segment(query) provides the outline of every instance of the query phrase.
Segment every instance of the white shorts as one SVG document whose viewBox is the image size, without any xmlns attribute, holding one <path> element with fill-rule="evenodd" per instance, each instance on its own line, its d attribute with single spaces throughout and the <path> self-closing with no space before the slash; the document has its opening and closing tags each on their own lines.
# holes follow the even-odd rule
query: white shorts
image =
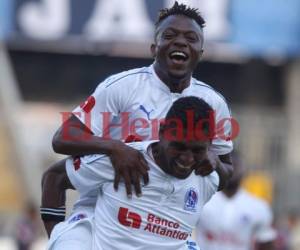
<svg viewBox="0 0 300 250">
<path fill-rule="evenodd" d="M 56 225 L 53 230 L 50 237 L 47 248 L 49 250 L 89 250 L 93 249 L 93 217 L 89 217 L 85 214 L 81 213 L 75 213 L 67 220 Z"/>
</svg>

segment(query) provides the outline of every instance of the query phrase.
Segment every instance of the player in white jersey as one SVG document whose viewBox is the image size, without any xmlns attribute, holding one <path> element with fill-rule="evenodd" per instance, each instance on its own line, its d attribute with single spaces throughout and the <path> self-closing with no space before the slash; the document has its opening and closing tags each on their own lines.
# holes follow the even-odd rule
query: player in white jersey
<svg viewBox="0 0 300 250">
<path fill-rule="evenodd" d="M 155 60 L 154 64 L 149 67 L 124 72 L 110 77 L 98 86 L 94 94 L 82 105 L 75 110 L 77 117 L 73 116 L 58 130 L 53 140 L 53 147 L 56 152 L 75 156 L 99 153 L 108 154 L 115 170 L 115 188 L 121 177 L 125 180 L 127 194 L 131 195 L 132 183 L 137 194 L 141 194 L 140 177 L 143 177 L 145 183 L 148 183 L 147 165 L 140 153 L 121 142 L 127 135 L 138 134 L 144 139 L 154 139 L 158 133 L 158 119 L 163 118 L 173 101 L 182 96 L 195 95 L 204 99 L 215 109 L 216 119 L 219 130 L 218 137 L 212 141 L 211 150 L 217 154 L 224 165 L 231 167 L 230 152 L 232 148 L 232 142 L 228 137 L 231 133 L 231 127 L 228 121 L 231 117 L 226 103 L 222 97 L 209 86 L 192 78 L 192 73 L 200 58 L 203 50 L 203 36 L 202 29 L 204 22 L 200 15 L 195 10 L 191 10 L 187 6 L 175 4 L 172 8 L 162 12 L 156 27 L 155 41 L 151 48 Z M 64 196 L 55 204 L 48 201 L 46 196 L 43 200 L 41 211 L 49 235 L 55 223 L 64 219 L 62 215 L 63 209 L 58 206 L 64 206 Z M 90 214 L 94 207 L 95 196 L 81 197 L 75 208 L 74 213 L 80 211 Z M 125 122 L 129 127 L 119 124 L 128 118 L 129 122 Z M 212 171 L 208 169 L 199 174 L 208 174 Z M 64 166 L 64 160 L 56 165 Z M 108 140 L 108 136 L 112 136 L 113 140 Z M 118 124 L 113 129 L 111 124 Z M 107 127 L 111 128 L 108 133 Z M 136 118 L 141 118 L 137 122 Z"/>
<path fill-rule="evenodd" d="M 197 242 L 201 249 L 210 250 L 273 250 L 274 248 L 273 244 L 276 234 L 272 226 L 272 213 L 268 204 L 264 201 L 252 195 L 243 189 L 239 187 L 244 171 L 240 162 L 235 156 L 233 159 L 234 173 L 232 178 L 229 182 L 227 188 L 213 196 L 213 198 L 206 204 L 200 217 L 196 231 Z"/>
<path fill-rule="evenodd" d="M 128 198 L 124 192 L 116 192 L 113 186 L 114 174 L 109 157 L 102 155 L 91 155 L 82 157 L 77 161 L 71 158 L 67 160 L 66 167 L 53 169 L 48 175 L 59 173 L 55 178 L 62 180 L 57 186 L 59 190 L 46 191 L 51 198 L 59 197 L 64 189 L 74 186 L 84 197 L 99 188 L 97 204 L 95 212 L 95 243 L 94 248 L 107 250 L 122 249 L 140 249 L 147 250 L 154 249 L 175 250 L 194 249 L 186 244 L 186 242 L 200 215 L 203 206 L 217 190 L 222 188 L 229 178 L 231 173 L 219 160 L 216 155 L 210 155 L 210 161 L 208 161 L 208 151 L 212 136 L 211 127 L 214 123 L 211 119 L 210 114 L 215 111 L 204 101 L 195 97 L 184 97 L 176 101 L 167 113 L 165 121 L 159 131 L 159 141 L 136 142 L 129 145 L 140 152 L 146 160 L 150 168 L 149 172 L 150 182 L 147 186 L 143 187 L 143 196 Z M 214 161 L 215 171 L 205 177 L 198 176 L 194 173 Z M 77 216 L 66 222 L 61 223 L 61 228 L 70 226 L 81 215 Z M 125 186 L 122 182 L 119 187 L 125 191 Z M 65 246 L 64 250 L 72 249 Z"/>
</svg>

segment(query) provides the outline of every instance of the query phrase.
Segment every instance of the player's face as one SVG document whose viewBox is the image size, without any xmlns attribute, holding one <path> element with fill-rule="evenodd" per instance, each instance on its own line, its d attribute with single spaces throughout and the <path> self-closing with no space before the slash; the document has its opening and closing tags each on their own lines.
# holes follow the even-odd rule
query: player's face
<svg viewBox="0 0 300 250">
<path fill-rule="evenodd" d="M 180 15 L 172 15 L 163 20 L 157 29 L 155 43 L 151 47 L 152 54 L 155 58 L 155 63 L 161 73 L 167 77 L 179 79 L 191 76 L 199 61 L 203 51 L 202 49 L 203 45 L 203 34 L 202 30 L 199 26 L 193 19 Z"/>
<path fill-rule="evenodd" d="M 161 166 L 166 172 L 175 177 L 182 179 L 184 179 L 188 177 L 198 164 L 207 158 L 207 154 L 210 143 L 209 141 L 189 140 L 172 140 L 170 141 L 164 138 L 160 138 L 160 143 L 162 152 L 161 156 L 165 158 L 162 161 L 164 166 Z"/>
</svg>

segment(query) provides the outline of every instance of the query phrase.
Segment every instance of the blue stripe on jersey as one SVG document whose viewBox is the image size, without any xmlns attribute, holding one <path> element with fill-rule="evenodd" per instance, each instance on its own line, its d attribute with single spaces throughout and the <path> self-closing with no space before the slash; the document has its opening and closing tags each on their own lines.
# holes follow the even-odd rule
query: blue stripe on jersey
<svg viewBox="0 0 300 250">
<path fill-rule="evenodd" d="M 142 71 L 140 72 L 130 73 L 115 80 L 110 83 L 106 86 L 104 87 L 107 88 L 118 81 L 128 76 L 132 75 L 145 73 L 148 74 L 153 74 L 150 72 L 146 71 Z"/>
<path fill-rule="evenodd" d="M 81 158 L 82 162 L 83 162 L 87 164 L 93 163 L 94 162 L 98 160 L 109 156 L 105 155 L 107 154 L 91 154 L 93 155 L 88 155 L 81 157 L 82 159 Z"/>
<path fill-rule="evenodd" d="M 212 90 L 217 94 L 227 103 L 225 98 L 221 93 L 217 91 L 212 87 L 208 85 L 199 83 L 195 81 L 194 82 L 195 84 L 201 86 L 208 88 Z"/>
<path fill-rule="evenodd" d="M 231 117 L 232 115 L 232 113 L 230 108 L 227 102 L 225 97 L 219 92 L 217 91 L 212 87 L 208 85 L 199 83 L 195 81 L 194 82 L 195 84 L 200 86 L 208 88 L 212 90 L 223 99 L 223 100 L 227 106 L 230 114 Z"/>
</svg>

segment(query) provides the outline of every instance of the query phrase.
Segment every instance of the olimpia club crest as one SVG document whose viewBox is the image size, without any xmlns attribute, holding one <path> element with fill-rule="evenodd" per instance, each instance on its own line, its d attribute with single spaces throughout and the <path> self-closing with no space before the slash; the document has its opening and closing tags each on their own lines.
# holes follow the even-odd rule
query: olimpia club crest
<svg viewBox="0 0 300 250">
<path fill-rule="evenodd" d="M 196 212 L 196 207 L 198 200 L 198 195 L 194 188 L 189 188 L 185 195 L 184 202 L 184 209 L 188 211 Z"/>
</svg>

